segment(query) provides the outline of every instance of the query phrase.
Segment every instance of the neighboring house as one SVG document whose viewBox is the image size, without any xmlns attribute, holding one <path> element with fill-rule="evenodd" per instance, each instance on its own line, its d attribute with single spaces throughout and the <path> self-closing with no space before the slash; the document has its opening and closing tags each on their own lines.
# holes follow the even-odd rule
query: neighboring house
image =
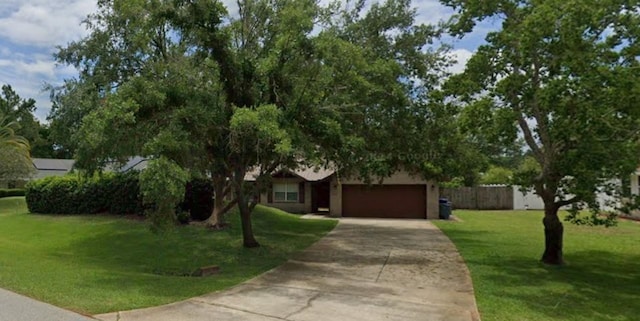
<svg viewBox="0 0 640 321">
<path fill-rule="evenodd" d="M 273 174 L 271 187 L 267 192 L 260 195 L 259 200 L 261 204 L 281 209 L 288 212 L 303 213 L 328 212 L 331 217 L 363 217 L 433 219 L 438 219 L 438 210 L 439 188 L 435 182 L 426 180 L 403 171 L 399 171 L 384 179 L 382 183 L 369 185 L 357 179 L 339 177 L 333 170 L 323 169 L 304 168 L 296 170 L 281 170 Z M 255 181 L 255 173 L 249 173 L 244 180 Z"/>
<path fill-rule="evenodd" d="M 37 158 L 33 158 L 32 161 L 36 171 L 32 179 L 38 179 L 51 176 L 63 176 L 69 173 L 72 169 L 75 161 L 71 159 L 53 159 Z"/>
<path fill-rule="evenodd" d="M 137 171 L 141 171 L 147 168 L 148 163 L 148 159 L 143 157 L 137 156 L 135 156 L 130 159 L 126 164 L 119 169 L 120 172 L 125 172 L 133 170 Z"/>
<path fill-rule="evenodd" d="M 32 176 L 19 180 L 4 182 L 0 182 L 0 188 L 23 188 L 28 181 L 51 176 L 63 176 L 70 172 L 74 165 L 75 161 L 70 159 L 56 159 L 36 158 L 32 158 L 32 162 L 35 170 Z"/>
</svg>

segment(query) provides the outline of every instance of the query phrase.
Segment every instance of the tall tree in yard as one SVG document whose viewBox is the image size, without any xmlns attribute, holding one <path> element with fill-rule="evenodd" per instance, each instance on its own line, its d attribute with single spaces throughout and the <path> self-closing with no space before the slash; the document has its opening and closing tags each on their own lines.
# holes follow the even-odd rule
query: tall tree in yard
<svg viewBox="0 0 640 321">
<path fill-rule="evenodd" d="M 82 113 L 66 112 L 75 104 L 60 104 L 57 115 L 82 114 L 82 124 L 76 132 L 78 164 L 87 168 L 96 167 L 108 161 L 138 154 L 160 157 L 162 164 L 153 168 L 175 169 L 174 163 L 194 174 L 210 176 L 215 186 L 216 203 L 210 224 L 216 226 L 227 208 L 222 201 L 227 192 L 232 192 L 241 214 L 244 247 L 258 246 L 251 227 L 251 212 L 256 203 L 256 195 L 267 187 L 272 172 L 281 166 L 293 167 L 304 164 L 336 164 L 341 171 L 357 170 L 362 177 L 386 176 L 399 166 L 419 171 L 438 174 L 447 171 L 432 165 L 438 163 L 434 151 L 414 135 L 429 133 L 425 126 L 437 125 L 429 114 L 426 93 L 437 85 L 447 64 L 443 50 L 426 47 L 438 33 L 434 27 L 414 24 L 415 13 L 407 0 L 374 4 L 366 11 L 364 0 L 348 4 L 336 2 L 324 7 L 311 0 L 241 0 L 237 16 L 230 16 L 221 2 L 210 0 L 146 1 L 100 0 L 98 12 L 87 19 L 90 35 L 85 39 L 61 48 L 57 55 L 59 61 L 80 67 L 82 73 L 72 88 L 81 88 L 84 105 Z M 245 184 L 245 176 L 250 170 L 260 173 L 255 185 Z M 184 177 L 180 172 L 173 176 L 157 174 L 159 178 Z M 148 173 L 144 181 L 152 182 L 155 178 Z M 64 94 L 56 98 L 64 103 Z M 406 152 L 415 146 L 416 153 Z"/>
<path fill-rule="evenodd" d="M 30 156 L 30 146 L 28 141 L 23 137 L 16 135 L 15 129 L 19 127 L 17 123 L 11 120 L 0 111 L 0 181 L 22 180 L 30 176 L 34 171 Z"/>
<path fill-rule="evenodd" d="M 614 217 L 602 218 L 598 209 L 596 191 L 616 192 L 615 184 L 609 183 L 614 179 L 627 176 L 636 168 L 640 159 L 640 60 L 640 5 L 638 1 L 563 0 L 529 1 L 504 0 L 491 2 L 476 0 L 442 0 L 443 4 L 453 7 L 458 12 L 452 21 L 451 30 L 461 36 L 472 30 L 477 22 L 488 18 L 501 19 L 503 28 L 486 36 L 487 44 L 480 47 L 468 63 L 464 73 L 451 79 L 448 87 L 468 109 L 479 114 L 488 114 L 508 122 L 498 122 L 505 126 L 517 126 L 532 156 L 520 172 L 514 175 L 519 183 L 534 190 L 544 201 L 545 207 L 543 222 L 545 235 L 545 249 L 541 260 L 548 264 L 563 264 L 563 226 L 557 212 L 562 206 L 571 205 L 573 209 L 567 219 L 575 223 L 598 224 L 612 224 Z M 581 216 L 577 210 L 584 207 L 591 208 L 591 215 Z"/>
<path fill-rule="evenodd" d="M 0 97 L 0 114 L 5 116 L 5 121 L 14 123 L 13 127 L 17 135 L 23 137 L 30 143 L 31 149 L 31 154 L 35 157 L 43 157 L 47 158 L 53 156 L 54 152 L 53 144 L 48 140 L 48 128 L 44 125 L 40 124 L 34 115 L 36 108 L 35 99 L 22 99 L 9 84 L 2 85 Z"/>
</svg>

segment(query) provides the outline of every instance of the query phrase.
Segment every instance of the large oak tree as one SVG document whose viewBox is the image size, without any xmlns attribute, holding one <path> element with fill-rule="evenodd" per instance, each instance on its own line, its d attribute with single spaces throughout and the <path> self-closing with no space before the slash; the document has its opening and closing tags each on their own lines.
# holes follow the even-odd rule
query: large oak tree
<svg viewBox="0 0 640 321">
<path fill-rule="evenodd" d="M 391 0 L 366 7 L 364 0 L 351 3 L 334 2 L 325 7 L 313 0 L 241 0 L 238 15 L 230 15 L 221 2 L 210 0 L 100 0 L 99 11 L 88 18 L 89 37 L 59 49 L 58 62 L 74 65 L 81 70 L 79 78 L 67 81 L 65 88 L 54 96 L 57 103 L 52 120 L 66 123 L 77 146 L 77 165 L 86 169 L 96 169 L 115 159 L 123 160 L 132 155 L 141 155 L 157 158 L 142 184 L 153 184 L 146 195 L 159 195 L 157 181 L 174 179 L 179 183 L 184 181 L 183 168 L 193 175 L 207 176 L 214 182 L 216 201 L 210 225 L 218 225 L 227 206 L 237 202 L 242 220 L 244 247 L 258 246 L 251 227 L 251 212 L 256 203 L 256 195 L 267 187 L 270 175 L 276 168 L 333 164 L 339 171 L 358 175 L 366 179 L 386 176 L 400 167 L 432 177 L 451 175 L 461 166 L 450 158 L 469 152 L 455 147 L 464 145 L 464 138 L 456 129 L 451 110 L 428 95 L 439 83 L 448 64 L 444 49 L 430 43 L 439 35 L 435 27 L 414 23 L 415 13 L 408 0 Z M 245 184 L 245 175 L 253 169 L 260 173 L 255 185 Z M 170 206 L 162 203 L 163 216 L 170 216 Z M 223 196 L 233 193 L 233 201 L 225 206 Z M 166 184 L 173 190 L 177 184 Z"/>
<path fill-rule="evenodd" d="M 500 29 L 487 35 L 486 44 L 481 46 L 470 60 L 464 73 L 451 79 L 448 87 L 468 111 L 480 119 L 485 115 L 503 127 L 505 134 L 517 126 L 532 157 L 516 176 L 516 182 L 533 189 L 545 203 L 544 217 L 545 245 L 542 261 L 548 264 L 563 264 L 563 226 L 557 212 L 561 207 L 571 205 L 573 210 L 568 219 L 578 223 L 610 224 L 613 217 L 602 218 L 596 198 L 597 192 L 618 193 L 620 188 L 612 180 L 628 176 L 637 166 L 640 159 L 640 43 L 640 5 L 638 1 L 598 0 L 504 0 L 492 1 L 470 0 L 442 0 L 444 4 L 453 7 L 457 13 L 452 22 L 452 31 L 459 36 L 471 31 L 477 22 L 487 19 L 497 19 L 503 23 Z M 588 206 L 593 214 L 583 217 L 577 210 Z"/>
</svg>

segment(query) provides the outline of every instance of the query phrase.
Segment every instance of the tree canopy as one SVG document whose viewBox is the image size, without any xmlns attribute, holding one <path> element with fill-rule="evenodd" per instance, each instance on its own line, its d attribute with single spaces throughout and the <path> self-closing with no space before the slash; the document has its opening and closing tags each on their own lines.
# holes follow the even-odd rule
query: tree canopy
<svg viewBox="0 0 640 321">
<path fill-rule="evenodd" d="M 49 140 L 48 127 L 40 123 L 34 115 L 36 108 L 36 103 L 34 99 L 23 99 L 16 93 L 10 85 L 6 84 L 1 87 L 2 94 L 0 96 L 0 115 L 5 116 L 5 122 L 14 122 L 12 126 L 17 135 L 23 137 L 30 143 L 31 153 L 34 157 L 41 157 L 46 158 L 55 157 L 55 152 L 52 144 Z"/>
<path fill-rule="evenodd" d="M 34 171 L 30 156 L 30 146 L 28 141 L 23 137 L 16 135 L 15 130 L 18 126 L 15 121 L 10 121 L 9 118 L 0 113 L 0 181 L 22 180 L 29 177 Z"/>
<path fill-rule="evenodd" d="M 209 176 L 214 183 L 216 199 L 212 225 L 218 224 L 224 211 L 223 196 L 232 191 L 242 217 L 244 246 L 258 246 L 251 229 L 250 215 L 257 193 L 265 189 L 273 171 L 278 168 L 305 165 L 333 165 L 340 172 L 354 174 L 366 179 L 387 176 L 400 167 L 431 178 L 460 175 L 470 171 L 470 165 L 452 160 L 474 154 L 465 147 L 468 142 L 455 123 L 455 110 L 433 95 L 450 64 L 445 55 L 447 48 L 433 45 L 440 32 L 436 27 L 414 23 L 415 13 L 408 0 L 373 3 L 367 10 L 365 1 L 333 2 L 326 6 L 310 0 L 244 0 L 238 2 L 238 15 L 231 15 L 221 2 L 210 0 L 181 1 L 155 0 L 144 1 L 100 0 L 97 12 L 86 19 L 90 34 L 84 39 L 61 48 L 57 54 L 57 61 L 80 68 L 80 78 L 67 80 L 65 87 L 53 95 L 55 99 L 52 128 L 69 130 L 79 167 L 94 170 L 115 159 L 123 160 L 135 154 L 162 159 L 162 169 L 177 170 L 176 174 L 145 178 L 146 182 L 182 177 L 177 168 L 185 169 L 192 175 Z M 260 174 L 254 185 L 245 184 L 245 174 L 256 169 Z"/>
<path fill-rule="evenodd" d="M 486 36 L 487 44 L 480 46 L 468 63 L 465 72 L 450 79 L 448 87 L 457 99 L 470 113 L 491 116 L 499 126 L 497 132 L 510 134 L 512 139 L 517 128 L 533 158 L 515 175 L 519 183 L 534 190 L 544 201 L 546 246 L 542 261 L 552 264 L 562 264 L 562 225 L 557 214 L 560 207 L 573 204 L 574 212 L 568 217 L 575 222 L 595 224 L 612 224 L 612 217 L 601 218 L 596 194 L 599 190 L 616 194 L 620 190 L 610 180 L 627 176 L 637 167 L 640 153 L 640 107 L 637 103 L 640 96 L 640 44 L 639 40 L 640 6 L 638 1 L 559 0 L 539 1 L 520 1 L 506 0 L 490 2 L 475 0 L 442 0 L 458 12 L 451 22 L 451 32 L 461 36 L 472 30 L 477 22 L 489 18 L 501 19 L 503 28 Z M 584 207 L 592 208 L 592 216 L 580 217 L 578 210 Z"/>
</svg>

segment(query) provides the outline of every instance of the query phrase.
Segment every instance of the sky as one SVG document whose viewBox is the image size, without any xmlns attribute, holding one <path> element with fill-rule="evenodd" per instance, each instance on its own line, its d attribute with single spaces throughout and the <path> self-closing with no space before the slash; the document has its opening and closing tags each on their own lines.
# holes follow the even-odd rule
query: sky
<svg viewBox="0 0 640 321">
<path fill-rule="evenodd" d="M 72 41 L 77 41 L 88 34 L 82 22 L 86 16 L 97 9 L 96 0 L 0 0 L 0 85 L 9 84 L 23 98 L 35 98 L 37 107 L 36 116 L 45 123 L 51 107 L 49 92 L 42 91 L 46 84 L 59 85 L 65 80 L 77 76 L 77 71 L 71 66 L 57 66 L 52 56 L 57 50 L 57 46 L 64 46 Z M 492 22 L 479 24 L 474 32 L 461 39 L 444 38 L 444 41 L 454 46 L 451 55 L 459 61 L 450 69 L 454 72 L 460 72 L 477 47 L 483 43 L 486 33 L 495 28 Z M 416 23 L 435 23 L 449 18 L 453 10 L 443 6 L 436 0 L 414 0 L 413 5 L 417 11 Z M 223 0 L 235 7 L 236 0 Z"/>
</svg>

